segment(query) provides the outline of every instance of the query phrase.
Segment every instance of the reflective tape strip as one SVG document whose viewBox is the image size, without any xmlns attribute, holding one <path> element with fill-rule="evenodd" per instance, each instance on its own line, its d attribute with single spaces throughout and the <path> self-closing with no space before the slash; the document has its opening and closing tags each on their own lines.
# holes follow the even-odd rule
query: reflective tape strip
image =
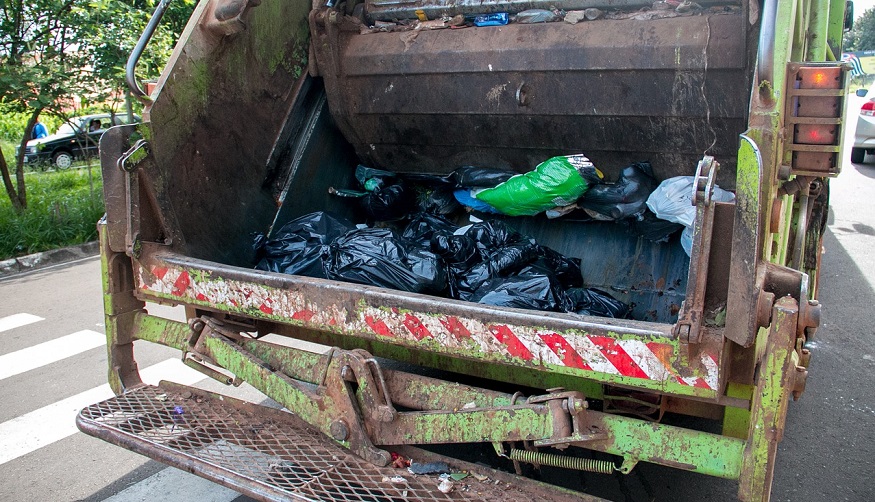
<svg viewBox="0 0 875 502">
<path fill-rule="evenodd" d="M 529 326 L 519 326 L 503 323 L 488 323 L 465 317 L 427 314 L 398 309 L 364 305 L 352 312 L 332 304 L 327 306 L 308 300 L 300 290 L 276 290 L 248 282 L 229 280 L 207 280 L 200 282 L 186 271 L 171 267 L 158 267 L 151 270 L 139 269 L 139 287 L 157 294 L 191 298 L 219 305 L 229 304 L 241 309 L 258 310 L 266 314 L 294 320 L 314 328 L 341 325 L 341 333 L 373 333 L 376 337 L 394 339 L 393 343 L 406 342 L 412 345 L 432 340 L 449 351 L 463 350 L 469 353 L 501 354 L 507 357 L 538 365 L 556 365 L 619 376 L 663 382 L 675 382 L 681 385 L 717 391 L 719 383 L 719 357 L 715 354 L 703 354 L 696 364 L 696 376 L 681 376 L 675 366 L 677 362 L 676 343 L 632 338 L 619 339 L 608 336 L 545 331 Z"/>
</svg>

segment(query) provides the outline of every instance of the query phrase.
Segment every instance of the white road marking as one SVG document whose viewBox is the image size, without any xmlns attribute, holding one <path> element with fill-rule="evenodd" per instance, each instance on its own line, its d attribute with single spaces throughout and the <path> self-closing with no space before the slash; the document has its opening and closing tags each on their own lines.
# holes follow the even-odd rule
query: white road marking
<svg viewBox="0 0 875 502">
<path fill-rule="evenodd" d="M 2 332 L 44 320 L 43 318 L 30 314 L 22 313 L 12 315 L 0 318 L 0 332 Z"/>
<path fill-rule="evenodd" d="M 75 418 L 79 411 L 84 407 L 109 398 L 114 395 L 108 384 L 100 386 L 67 398 L 0 424 L 0 465 L 77 433 Z M 185 385 L 191 385 L 203 379 L 204 375 L 186 366 L 178 359 L 168 359 L 140 371 L 143 382 L 155 385 L 161 380 L 169 380 Z"/>
<path fill-rule="evenodd" d="M 125 489 L 106 499 L 102 502 L 146 502 L 158 500 L 195 500 L 199 502 L 230 502 L 239 497 L 239 493 L 192 474 L 170 467 L 162 470 Z"/>
<path fill-rule="evenodd" d="M 84 330 L 69 335 L 0 356 L 0 380 L 55 362 L 98 347 L 105 346 L 106 342 L 105 335 L 91 330 Z"/>
</svg>

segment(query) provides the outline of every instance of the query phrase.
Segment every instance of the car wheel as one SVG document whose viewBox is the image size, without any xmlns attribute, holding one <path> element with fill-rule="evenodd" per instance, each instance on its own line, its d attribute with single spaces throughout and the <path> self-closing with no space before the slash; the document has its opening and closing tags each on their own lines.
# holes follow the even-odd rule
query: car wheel
<svg viewBox="0 0 875 502">
<path fill-rule="evenodd" d="M 71 167 L 73 162 L 72 153 L 62 151 L 54 154 L 53 158 L 53 162 L 56 168 L 60 170 L 65 170 Z"/>
<path fill-rule="evenodd" d="M 865 158 L 866 151 L 862 148 L 852 148 L 851 153 L 851 163 L 863 163 Z"/>
</svg>

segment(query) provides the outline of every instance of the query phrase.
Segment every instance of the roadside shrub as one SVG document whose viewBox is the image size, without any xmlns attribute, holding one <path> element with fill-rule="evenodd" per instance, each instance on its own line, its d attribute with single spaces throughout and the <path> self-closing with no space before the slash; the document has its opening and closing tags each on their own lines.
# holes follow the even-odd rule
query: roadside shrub
<svg viewBox="0 0 875 502">
<path fill-rule="evenodd" d="M 77 169 L 63 172 L 27 173 L 26 180 L 28 195 L 28 208 L 21 214 L 16 214 L 5 194 L 0 197 L 0 260 L 8 258 L 91 241 L 97 239 L 96 224 L 103 214 L 102 182 L 99 169 L 92 169 L 93 191 L 89 186 L 87 169 Z"/>
<path fill-rule="evenodd" d="M 10 142 L 14 145 L 18 145 L 20 142 L 27 123 L 30 117 L 30 112 L 20 112 L 14 111 L 8 104 L 0 103 L 0 138 Z M 51 115 L 45 111 L 41 114 L 40 119 L 46 127 L 50 134 L 55 132 L 62 122 L 60 118 Z"/>
</svg>

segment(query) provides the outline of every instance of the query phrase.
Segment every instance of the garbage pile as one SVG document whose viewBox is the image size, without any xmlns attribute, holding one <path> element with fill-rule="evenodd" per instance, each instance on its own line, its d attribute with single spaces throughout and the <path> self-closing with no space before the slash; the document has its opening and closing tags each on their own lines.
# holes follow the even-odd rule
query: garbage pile
<svg viewBox="0 0 875 502">
<path fill-rule="evenodd" d="M 614 182 L 605 182 L 603 174 L 584 155 L 553 156 L 525 174 L 487 167 L 463 166 L 445 176 L 396 173 L 360 165 L 355 169 L 358 189 L 330 188 L 332 194 L 358 202 L 370 225 L 352 223 L 323 211 L 309 214 L 287 223 L 268 240 L 262 236 L 256 240 L 257 269 L 363 284 L 499 306 L 620 318 L 627 317 L 631 308 L 602 290 L 584 287 L 579 258 L 570 258 L 537 243 L 499 219 L 485 219 L 492 215 L 516 217 L 544 214 L 548 218 L 567 218 L 573 213 L 587 220 L 620 222 L 645 239 L 660 242 L 683 230 L 681 241 L 689 256 L 696 212 L 691 200 L 693 177 L 675 177 L 658 184 L 649 162 L 638 162 L 624 168 Z M 461 227 L 447 218 L 460 215 L 463 208 L 480 216 L 470 216 L 472 223 Z M 713 197 L 720 202 L 733 200 L 733 194 L 717 188 Z"/>
<path fill-rule="evenodd" d="M 722 5 L 705 7 L 695 2 L 687 0 L 657 0 L 648 7 L 632 9 L 614 9 L 606 11 L 596 8 L 588 8 L 583 10 L 539 9 L 529 9 L 515 14 L 506 12 L 444 16 L 429 20 L 423 11 L 416 19 L 405 19 L 389 21 L 377 20 L 370 24 L 363 19 L 350 18 L 358 22 L 360 34 L 387 32 L 419 31 L 424 30 L 504 26 L 510 24 L 535 24 L 561 22 L 572 24 L 598 20 L 647 20 L 704 15 L 736 14 L 741 12 L 741 5 Z"/>
<path fill-rule="evenodd" d="M 286 223 L 271 240 L 258 239 L 257 247 L 260 258 L 256 269 L 357 283 L 501 306 L 622 318 L 628 314 L 629 307 L 603 291 L 583 287 L 579 259 L 566 257 L 516 232 L 500 221 L 483 221 L 460 227 L 438 215 L 418 212 L 401 231 L 356 225 L 324 212 L 315 212 Z"/>
</svg>

